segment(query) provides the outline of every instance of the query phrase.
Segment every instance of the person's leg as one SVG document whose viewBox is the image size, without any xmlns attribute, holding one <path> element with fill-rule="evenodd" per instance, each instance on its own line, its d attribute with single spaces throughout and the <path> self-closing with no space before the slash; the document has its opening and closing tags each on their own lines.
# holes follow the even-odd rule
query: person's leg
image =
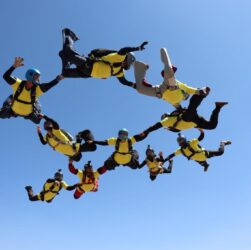
<svg viewBox="0 0 251 250">
<path fill-rule="evenodd" d="M 24 119 L 27 119 L 31 121 L 36 124 L 39 124 L 42 118 L 41 119 L 40 113 L 35 113 L 35 112 L 29 115 L 30 116 L 25 116 Z"/>
<path fill-rule="evenodd" d="M 78 189 L 76 189 L 74 193 L 74 197 L 75 199 L 79 199 L 85 192 Z"/>
<path fill-rule="evenodd" d="M 4 119 L 13 117 L 17 117 L 15 116 L 14 116 L 12 111 L 11 108 L 2 107 L 0 110 L 0 118 Z"/>
<path fill-rule="evenodd" d="M 1 109 L 0 110 L 0 118 L 4 119 L 13 117 L 17 117 L 13 112 L 11 108 L 12 102 L 12 97 L 13 99 L 12 95 L 10 96 L 5 100 Z"/>
<path fill-rule="evenodd" d="M 193 120 L 197 125 L 200 128 L 211 130 L 216 128 L 218 124 L 218 119 L 220 111 L 223 106 L 227 104 L 226 102 L 222 103 L 224 102 L 218 103 L 220 102 L 215 102 L 216 106 L 214 110 L 213 110 L 209 121 L 204 118 L 205 117 L 199 116 L 197 115 L 193 117 Z"/>
<path fill-rule="evenodd" d="M 185 121 L 189 122 L 193 120 L 197 115 L 197 109 L 199 105 L 200 105 L 202 101 L 205 97 L 206 96 L 198 95 L 194 95 L 190 98 L 189 105 L 186 110 L 182 116 L 182 119 Z"/>
<path fill-rule="evenodd" d="M 68 29 L 64 29 L 63 32 L 63 48 L 59 53 L 59 55 L 62 61 L 62 65 L 63 69 L 64 69 L 70 66 L 70 64 L 75 64 L 76 66 L 80 66 L 86 63 L 86 57 L 82 56 L 78 53 L 76 51 L 73 46 L 74 46 L 74 43 L 76 40 L 72 34 L 73 34 L 76 36 L 73 32 Z"/>
<path fill-rule="evenodd" d="M 114 154 L 113 154 L 104 162 L 104 166 L 108 169 L 106 170 L 113 170 L 120 165 L 114 160 Z"/>
<path fill-rule="evenodd" d="M 136 84 L 136 90 L 140 93 L 149 96 L 156 97 L 156 89 L 158 92 L 158 86 L 153 86 L 145 81 L 146 72 L 148 68 L 148 65 L 144 64 L 144 63 L 139 61 L 135 61 L 134 64 L 134 72 Z"/>
<path fill-rule="evenodd" d="M 222 155 L 223 153 L 224 155 L 225 145 L 230 145 L 231 143 L 231 141 L 221 141 L 219 149 L 216 151 L 206 151 L 207 153 L 207 157 L 209 158 Z"/>
<path fill-rule="evenodd" d="M 160 52 L 161 56 L 161 61 L 163 62 L 164 66 L 164 84 L 167 86 L 176 86 L 177 84 L 176 80 L 175 80 L 173 67 L 169 56 L 167 52 L 166 48 L 161 48 Z"/>
<path fill-rule="evenodd" d="M 132 169 L 136 169 L 139 168 L 139 164 L 140 166 L 138 159 L 139 161 L 139 156 L 137 151 L 135 150 L 133 150 L 132 155 L 131 161 L 127 164 L 125 165 L 128 166 Z"/>
<path fill-rule="evenodd" d="M 84 139 L 85 143 L 83 144 L 81 144 L 80 148 L 80 152 L 93 151 L 95 151 L 97 147 L 94 143 L 90 143 L 87 141 L 94 141 L 94 137 L 91 131 L 87 129 L 87 130 L 82 131 L 78 133 L 77 137 L 80 139 Z"/>
<path fill-rule="evenodd" d="M 149 177 L 153 182 L 155 180 L 157 176 L 155 175 L 151 175 L 150 173 Z"/>
<path fill-rule="evenodd" d="M 25 188 L 26 190 L 30 201 L 36 201 L 40 200 L 40 196 L 39 195 L 35 195 L 33 194 L 33 190 L 31 186 L 26 186 Z"/>
</svg>

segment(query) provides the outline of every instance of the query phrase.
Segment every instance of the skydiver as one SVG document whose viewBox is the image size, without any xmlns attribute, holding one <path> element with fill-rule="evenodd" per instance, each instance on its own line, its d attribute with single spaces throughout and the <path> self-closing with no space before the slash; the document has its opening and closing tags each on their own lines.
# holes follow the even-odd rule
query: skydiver
<svg viewBox="0 0 251 250">
<path fill-rule="evenodd" d="M 63 34 L 63 49 L 59 52 L 62 62 L 62 75 L 67 78 L 87 78 L 91 77 L 96 78 L 100 78 L 104 79 L 113 76 L 117 77 L 120 83 L 135 88 L 135 83 L 127 80 L 124 75 L 124 70 L 129 70 L 131 66 L 135 60 L 135 55 L 131 52 L 137 51 L 141 51 L 145 49 L 145 45 L 149 42 L 143 42 L 140 46 L 136 47 L 127 47 L 123 48 L 118 51 L 114 50 L 102 50 L 97 49 L 92 51 L 88 56 L 82 56 L 76 52 L 76 51 L 73 47 L 74 43 L 79 39 L 75 33 L 66 27 L 62 32 Z M 73 68 L 70 68 L 71 63 L 77 67 Z"/>
<path fill-rule="evenodd" d="M 161 121 L 152 126 L 145 130 L 145 132 L 149 133 L 158 129 L 164 127 L 173 132 L 177 132 L 195 127 L 204 129 L 211 130 L 216 128 L 218 124 L 218 118 L 220 111 L 222 107 L 228 104 L 227 102 L 215 102 L 215 109 L 212 111 L 211 116 L 209 121 L 204 118 L 197 113 L 197 108 L 205 97 L 205 95 L 194 95 L 190 98 L 189 105 L 187 108 L 178 109 L 169 114 L 170 113 L 163 114 L 161 117 Z M 210 92 L 208 90 L 207 94 Z"/>
<path fill-rule="evenodd" d="M 75 189 L 77 185 L 77 184 L 70 186 L 64 181 L 63 180 L 63 175 L 60 169 L 55 173 L 54 178 L 49 178 L 45 183 L 41 192 L 35 195 L 34 196 L 33 190 L 31 186 L 26 186 L 25 188 L 26 190 L 30 201 L 45 201 L 48 203 L 52 202 L 56 195 L 58 195 L 61 189 L 63 188 L 69 191 L 71 191 Z"/>
<path fill-rule="evenodd" d="M 118 138 L 113 137 L 103 141 L 93 141 L 94 144 L 105 146 L 109 145 L 113 145 L 115 146 L 115 150 L 111 156 L 104 162 L 104 166 L 109 170 L 113 170 L 120 165 L 127 166 L 131 168 L 131 169 L 135 169 L 139 168 L 139 160 L 138 162 L 139 157 L 138 152 L 134 150 L 132 145 L 137 142 L 141 141 L 145 139 L 147 135 L 142 133 L 128 138 L 129 133 L 127 129 L 121 129 L 118 133 Z"/>
<path fill-rule="evenodd" d="M 96 145 L 87 141 L 93 141 L 94 137 L 90 130 L 85 130 L 78 133 L 75 140 L 70 136 L 68 132 L 60 128 L 57 122 L 45 115 L 42 116 L 45 120 L 44 124 L 44 128 L 47 132 L 44 137 L 41 132 L 41 127 L 37 126 L 38 135 L 42 144 L 44 145 L 48 143 L 53 149 L 69 157 L 75 161 L 79 161 L 82 156 L 81 152 L 94 151 L 96 150 Z M 86 143 L 81 143 L 83 139 Z"/>
<path fill-rule="evenodd" d="M 198 143 L 204 139 L 204 133 L 202 129 L 200 129 L 200 135 L 197 139 L 193 139 L 189 141 L 187 140 L 185 136 L 180 134 L 179 132 L 178 136 L 177 141 L 180 147 L 173 153 L 168 156 L 165 160 L 166 161 L 171 159 L 175 156 L 181 154 L 185 156 L 188 160 L 193 160 L 200 164 L 204 169 L 205 173 L 208 169 L 209 165 L 207 162 L 207 159 L 213 157 L 222 155 L 224 152 L 225 145 L 230 145 L 232 141 L 226 140 L 228 141 L 222 141 L 221 140 L 219 149 L 216 151 L 210 151 L 203 148 Z"/>
<path fill-rule="evenodd" d="M 158 156 L 157 156 L 152 148 L 151 148 L 149 144 L 146 150 L 146 157 L 144 161 L 140 164 L 139 168 L 141 168 L 147 165 L 149 172 L 149 177 L 153 182 L 159 174 L 170 173 L 172 172 L 172 168 L 173 162 L 172 160 L 169 161 L 169 165 L 167 169 L 163 166 L 164 162 L 163 154 L 161 151 Z"/>
<path fill-rule="evenodd" d="M 84 170 L 76 169 L 73 164 L 73 162 L 70 158 L 69 163 L 69 171 L 79 177 L 80 181 L 77 185 L 76 189 L 74 193 L 74 197 L 75 199 L 79 199 L 84 193 L 89 192 L 97 192 L 98 190 L 98 179 L 100 175 L 104 174 L 107 170 L 104 166 L 99 168 L 95 171 L 94 172 L 93 167 L 90 161 L 88 161 L 88 163 L 84 165 Z"/>
<path fill-rule="evenodd" d="M 39 124 L 41 119 L 40 115 L 41 113 L 41 107 L 38 102 L 38 97 L 60 82 L 63 78 L 63 75 L 58 75 L 55 79 L 48 83 L 40 84 L 40 71 L 36 69 L 28 69 L 25 75 L 26 80 L 22 80 L 11 75 L 15 69 L 24 65 L 24 59 L 20 57 L 16 57 L 13 65 L 4 73 L 3 77 L 7 83 L 11 86 L 13 90 L 13 94 L 7 98 L 0 110 L 0 118 L 22 117 L 28 119 L 37 124 Z"/>
<path fill-rule="evenodd" d="M 191 87 L 175 79 L 174 75 L 177 69 L 175 66 L 172 66 L 170 59 L 165 48 L 161 48 L 161 59 L 164 64 L 164 69 L 161 73 L 164 78 L 162 83 L 159 85 L 152 85 L 145 80 L 146 72 L 149 66 L 141 62 L 137 61 L 134 64 L 134 69 L 136 85 L 136 90 L 140 93 L 149 96 L 160 98 L 168 102 L 178 109 L 181 108 L 181 102 L 188 99 L 190 95 L 194 95 L 193 94 L 205 96 L 209 91 L 209 87 L 204 87 L 200 89 L 198 88 Z"/>
</svg>

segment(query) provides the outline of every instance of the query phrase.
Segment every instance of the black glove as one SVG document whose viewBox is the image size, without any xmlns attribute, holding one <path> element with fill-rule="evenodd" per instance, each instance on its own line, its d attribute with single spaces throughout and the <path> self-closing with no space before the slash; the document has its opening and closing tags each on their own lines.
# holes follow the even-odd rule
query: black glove
<svg viewBox="0 0 251 250">
<path fill-rule="evenodd" d="M 147 41 L 143 42 L 139 47 L 139 50 L 144 50 L 146 48 L 144 46 L 148 44 L 148 42 Z"/>
</svg>

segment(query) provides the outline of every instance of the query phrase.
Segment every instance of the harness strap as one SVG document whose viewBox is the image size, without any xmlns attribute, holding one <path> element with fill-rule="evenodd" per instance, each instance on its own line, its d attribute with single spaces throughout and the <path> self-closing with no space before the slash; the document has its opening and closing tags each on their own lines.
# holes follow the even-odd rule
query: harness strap
<svg viewBox="0 0 251 250">
<path fill-rule="evenodd" d="M 132 146 L 132 142 L 130 138 L 126 141 L 128 141 L 128 152 L 124 153 L 125 152 L 119 152 L 119 148 L 121 141 L 121 139 L 117 138 L 115 146 L 115 153 L 119 153 L 123 155 L 129 154 L 132 153 L 133 149 Z"/>
<path fill-rule="evenodd" d="M 189 160 L 196 154 L 206 151 L 204 150 L 197 150 L 197 151 L 192 148 L 190 144 L 190 141 L 188 141 L 188 143 L 185 147 L 181 147 L 181 151 L 184 156 Z M 192 153 L 190 155 L 186 155 L 185 151 L 184 150 L 187 146 L 188 150 Z"/>
</svg>

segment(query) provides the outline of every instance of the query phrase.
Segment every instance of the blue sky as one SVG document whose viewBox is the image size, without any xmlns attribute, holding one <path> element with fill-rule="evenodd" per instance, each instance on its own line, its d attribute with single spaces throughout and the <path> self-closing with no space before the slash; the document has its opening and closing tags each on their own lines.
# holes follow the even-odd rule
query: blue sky
<svg viewBox="0 0 251 250">
<path fill-rule="evenodd" d="M 148 250 L 152 249 L 169 250 L 250 249 L 251 215 L 250 181 L 251 175 L 249 155 L 250 138 L 249 91 L 250 54 L 251 50 L 250 17 L 251 2 L 246 0 L 210 1 L 189 0 L 171 1 L 167 0 L 89 1 L 53 1 L 9 0 L 1 4 L 0 15 L 1 26 L 0 73 L 4 73 L 13 62 L 15 56 L 22 56 L 25 60 L 25 66 L 16 70 L 14 74 L 22 79 L 27 68 L 35 67 L 41 70 L 43 82 L 49 81 L 60 73 L 61 63 L 57 54 L 62 45 L 61 31 L 65 26 L 73 29 L 81 39 L 75 46 L 80 53 L 86 54 L 93 48 L 109 48 L 118 49 L 125 46 L 137 46 L 145 40 L 149 41 L 145 51 L 136 53 L 137 59 L 150 64 L 147 80 L 156 84 L 161 82 L 160 72 L 162 67 L 158 52 L 161 47 L 167 47 L 173 63 L 179 68 L 176 75 L 179 80 L 196 87 L 209 85 L 212 90 L 198 111 L 208 118 L 215 101 L 230 101 L 222 111 L 217 129 L 207 132 L 202 145 L 209 149 L 217 149 L 221 139 L 231 139 L 234 144 L 226 148 L 224 156 L 210 159 L 210 170 L 205 174 L 199 165 L 180 156 L 175 158 L 173 174 L 159 176 L 155 182 L 149 181 L 147 169 L 136 170 L 120 167 L 101 176 L 98 193 L 88 193 L 77 201 L 73 199 L 72 192 L 63 191 L 50 205 L 41 202 L 31 203 L 27 198 L 24 187 L 30 183 L 36 192 L 40 191 L 45 180 L 53 175 L 58 168 L 62 168 L 66 181 L 71 184 L 79 180 L 67 171 L 67 158 L 39 142 L 34 124 L 21 118 L 0 121 L 1 141 L 0 195 L 1 199 L 0 228 L 0 248 L 7 250 L 27 250 L 88 248 L 114 250 Z M 133 136 L 158 121 L 161 114 L 172 109 L 170 105 L 160 100 L 141 95 L 129 88 L 122 86 L 114 77 L 106 80 L 90 79 L 66 79 L 40 98 L 44 113 L 56 119 L 61 126 L 73 134 L 90 127 L 98 141 L 116 136 L 119 129 L 126 127 Z M 176 134 L 160 129 L 135 146 L 143 161 L 145 148 L 149 144 L 166 155 L 177 149 Z M 87 160 L 92 160 L 95 167 L 100 167 L 113 151 L 113 147 L 98 147 L 97 152 L 85 154 L 82 161 L 75 166 L 81 168 Z M 11 88 L 2 80 L 0 84 L 1 102 L 10 94 Z M 199 135 L 195 129 L 184 133 L 189 139 Z M 126 73 L 127 78 L 133 80 L 133 70 Z"/>
</svg>

